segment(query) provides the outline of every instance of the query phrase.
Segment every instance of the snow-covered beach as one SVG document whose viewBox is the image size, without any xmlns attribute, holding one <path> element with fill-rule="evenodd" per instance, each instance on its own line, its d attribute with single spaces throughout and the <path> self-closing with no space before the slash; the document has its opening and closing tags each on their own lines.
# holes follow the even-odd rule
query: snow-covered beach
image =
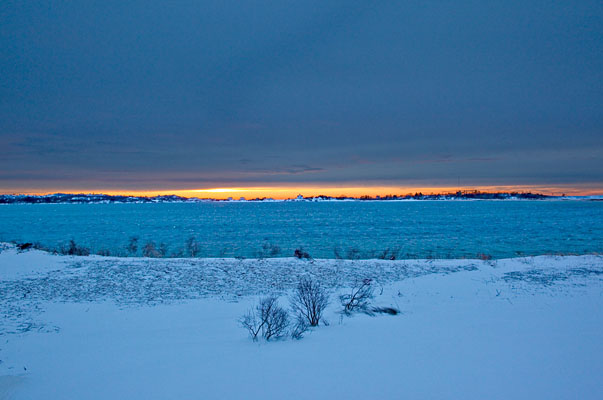
<svg viewBox="0 0 603 400">
<path fill-rule="evenodd" d="M 0 398 L 17 399 L 157 399 L 178 398 L 265 399 L 346 398 L 350 399 L 451 398 L 568 398 L 597 399 L 603 396 L 603 257 L 596 255 L 572 256 L 546 256 L 492 260 L 300 260 L 292 258 L 246 259 L 167 259 L 58 256 L 35 250 L 20 252 L 13 245 L 2 244 L 0 255 Z M 253 342 L 239 324 L 240 317 L 264 294 L 278 295 L 281 306 L 288 307 L 288 295 L 302 277 L 312 277 L 329 290 L 331 300 L 325 316 L 329 323 L 309 331 L 302 340 L 287 339 L 271 342 Z M 374 305 L 395 307 L 402 312 L 397 316 L 342 315 L 338 297 L 361 279 L 372 278 L 375 291 Z"/>
</svg>

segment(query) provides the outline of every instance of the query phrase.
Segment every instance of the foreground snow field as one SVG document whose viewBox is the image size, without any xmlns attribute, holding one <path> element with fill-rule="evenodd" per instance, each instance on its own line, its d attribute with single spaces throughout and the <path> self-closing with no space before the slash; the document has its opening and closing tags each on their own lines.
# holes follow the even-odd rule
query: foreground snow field
<svg viewBox="0 0 603 400">
<path fill-rule="evenodd" d="M 603 256 L 548 256 L 491 261 L 451 260 L 366 261 L 274 259 L 160 259 L 56 256 L 34 250 L 20 253 L 12 245 L 0 245 L 0 398 L 21 399 L 339 399 L 509 399 L 603 399 Z M 264 294 L 279 294 L 281 306 L 288 306 L 287 296 L 301 276 L 313 276 L 331 291 L 331 302 L 326 316 L 331 325 L 317 328 L 298 341 L 252 342 L 236 321 Z M 355 280 L 372 277 L 377 291 L 373 304 L 398 307 L 403 313 L 395 316 L 340 315 L 337 294 L 346 291 Z"/>
</svg>

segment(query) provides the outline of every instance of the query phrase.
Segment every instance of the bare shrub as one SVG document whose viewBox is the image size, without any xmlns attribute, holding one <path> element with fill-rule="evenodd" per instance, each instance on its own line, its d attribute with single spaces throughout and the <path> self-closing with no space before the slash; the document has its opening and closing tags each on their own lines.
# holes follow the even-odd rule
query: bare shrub
<svg viewBox="0 0 603 400">
<path fill-rule="evenodd" d="M 261 259 L 271 257 L 275 257 L 281 254 L 281 248 L 277 245 L 270 242 L 264 242 L 262 245 L 262 249 L 258 252 L 256 253 L 256 257 Z"/>
<path fill-rule="evenodd" d="M 296 321 L 290 333 L 292 339 L 298 340 L 302 339 L 304 334 L 308 331 L 309 327 L 307 320 L 300 314 L 296 317 Z"/>
<path fill-rule="evenodd" d="M 184 250 L 180 248 L 171 253 L 171 257 L 174 258 L 183 258 L 184 256 Z"/>
<path fill-rule="evenodd" d="M 258 313 L 254 310 L 250 310 L 239 320 L 240 324 L 243 328 L 247 330 L 251 338 L 255 341 L 257 341 L 261 330 L 263 326 L 263 321 L 260 320 Z"/>
<path fill-rule="evenodd" d="M 75 241 L 74 240 L 70 240 L 68 246 L 66 247 L 61 248 L 60 252 L 61 254 L 70 255 L 83 256 L 87 256 L 91 253 L 89 249 L 82 246 L 77 245 Z"/>
<path fill-rule="evenodd" d="M 340 296 L 341 303 L 344 308 L 344 312 L 349 313 L 356 311 L 363 311 L 367 310 L 370 300 L 374 298 L 374 293 L 372 285 L 372 279 L 364 279 L 352 288 L 351 294 L 345 294 Z"/>
<path fill-rule="evenodd" d="M 161 255 L 160 251 L 157 248 L 154 242 L 151 241 L 146 243 L 142 249 L 142 253 L 143 257 L 159 258 Z"/>
<path fill-rule="evenodd" d="M 56 248 L 51 248 L 42 244 L 38 242 L 34 242 L 32 246 L 34 249 L 44 251 L 51 253 L 56 254 L 59 252 Z"/>
<path fill-rule="evenodd" d="M 356 248 L 349 248 L 346 255 L 346 258 L 352 260 L 357 260 L 361 258 L 361 254 L 359 250 Z"/>
<path fill-rule="evenodd" d="M 268 253 L 270 257 L 275 257 L 281 253 L 281 248 L 277 245 L 273 243 L 264 243 L 263 248 L 264 251 Z"/>
<path fill-rule="evenodd" d="M 131 237 L 129 240 L 128 244 L 126 247 L 126 249 L 130 255 L 136 255 L 136 254 L 138 250 L 138 237 Z"/>
<path fill-rule="evenodd" d="M 294 251 L 294 257 L 298 258 L 299 259 L 311 259 L 311 257 L 308 252 L 304 251 L 303 248 L 300 247 Z"/>
<path fill-rule="evenodd" d="M 191 257 L 198 257 L 200 254 L 200 245 L 196 238 L 192 235 L 186 242 L 185 247 L 187 252 L 190 256 Z"/>
<path fill-rule="evenodd" d="M 273 296 L 260 299 L 259 304 L 253 309 L 249 310 L 247 314 L 242 317 L 240 321 L 241 326 L 248 331 L 251 337 L 255 342 L 260 336 L 268 341 L 272 339 L 277 339 L 281 338 L 287 334 L 287 329 L 289 325 L 289 317 L 287 311 L 278 305 L 276 297 Z"/>
<path fill-rule="evenodd" d="M 164 243 L 160 243 L 158 250 L 160 257 L 166 257 L 168 253 L 168 246 Z"/>
<path fill-rule="evenodd" d="M 363 257 L 361 258 L 370 259 L 374 259 L 378 258 L 379 252 L 374 250 L 367 250 L 369 251 L 365 251 Z"/>
<path fill-rule="evenodd" d="M 322 288 L 317 281 L 312 280 L 308 278 L 302 278 L 291 298 L 291 306 L 295 314 L 302 317 L 310 326 L 317 326 L 322 318 L 322 315 L 327 306 L 329 301 L 329 297 L 325 289 Z"/>
<path fill-rule="evenodd" d="M 96 252 L 97 256 L 98 255 L 107 257 L 110 256 L 110 251 L 106 249 L 101 249 Z"/>
<path fill-rule="evenodd" d="M 387 248 L 387 249 L 381 252 L 378 256 L 379 259 L 386 260 L 396 260 L 398 257 L 399 249 L 397 248 L 393 249 Z"/>
<path fill-rule="evenodd" d="M 344 258 L 340 251 L 340 249 L 336 247 L 334 247 L 333 252 L 334 250 L 334 255 L 336 259 L 342 259 Z"/>
</svg>

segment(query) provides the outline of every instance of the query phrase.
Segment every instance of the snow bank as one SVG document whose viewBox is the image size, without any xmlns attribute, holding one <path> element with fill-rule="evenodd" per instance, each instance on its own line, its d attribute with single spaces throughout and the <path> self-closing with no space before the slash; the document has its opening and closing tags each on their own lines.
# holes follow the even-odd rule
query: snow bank
<svg viewBox="0 0 603 400">
<path fill-rule="evenodd" d="M 603 367 L 603 257 L 594 256 L 521 258 L 495 261 L 461 260 L 360 261 L 275 259 L 259 260 L 211 259 L 132 259 L 55 256 L 35 251 L 20 253 L 6 245 L 0 255 L 0 309 L 2 313 L 0 355 L 0 398 L 29 399 L 101 399 L 112 398 L 147 399 L 189 398 L 252 399 L 489 398 L 602 398 L 603 389 L 600 378 Z M 277 293 L 283 306 L 287 305 L 286 295 L 301 276 L 313 276 L 330 289 L 332 301 L 326 315 L 331 325 L 317 328 L 300 341 L 253 343 L 236 321 L 264 293 Z M 349 318 L 340 314 L 335 295 L 346 290 L 354 280 L 370 277 L 377 283 L 375 304 L 400 308 L 402 315 L 372 317 L 360 314 Z"/>
<path fill-rule="evenodd" d="M 0 280 L 4 281 L 11 280 L 18 280 L 30 277 L 40 276 L 40 274 L 63 269 L 70 260 L 59 257 L 52 257 L 46 252 L 36 250 L 18 251 L 15 245 L 4 243 L 0 243 Z"/>
</svg>

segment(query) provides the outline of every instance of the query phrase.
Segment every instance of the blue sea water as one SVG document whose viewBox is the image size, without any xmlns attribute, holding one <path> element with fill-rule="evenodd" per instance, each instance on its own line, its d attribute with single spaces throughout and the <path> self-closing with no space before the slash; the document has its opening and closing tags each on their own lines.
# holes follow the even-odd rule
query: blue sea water
<svg viewBox="0 0 603 400">
<path fill-rule="evenodd" d="M 138 256 L 145 243 L 153 241 L 158 248 L 163 243 L 168 255 L 187 255 L 186 240 L 193 236 L 199 242 L 199 257 L 229 257 L 290 256 L 300 247 L 315 258 L 375 258 L 388 249 L 399 258 L 451 258 L 474 257 L 481 253 L 500 258 L 522 255 L 603 253 L 603 202 L 589 201 L 407 201 L 402 202 L 301 202 L 247 203 L 233 202 L 140 204 L 25 204 L 0 206 L 0 241 L 35 242 L 50 248 L 65 246 L 71 239 L 95 252 L 106 249 L 113 255 L 128 255 L 126 247 L 131 237 L 138 237 Z"/>
</svg>

